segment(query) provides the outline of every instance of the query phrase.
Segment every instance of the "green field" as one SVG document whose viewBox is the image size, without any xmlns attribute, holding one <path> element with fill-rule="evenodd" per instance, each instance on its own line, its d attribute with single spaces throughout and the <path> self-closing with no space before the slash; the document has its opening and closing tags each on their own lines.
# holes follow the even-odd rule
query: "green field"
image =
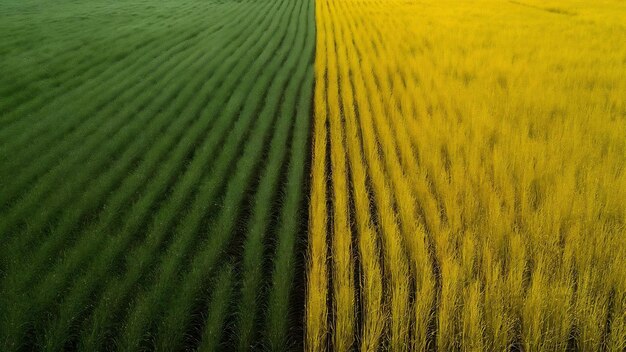
<svg viewBox="0 0 626 352">
<path fill-rule="evenodd" d="M 303 259 L 305 232 L 315 37 L 314 4 L 308 0 L 244 1 L 165 0 L 61 0 L 57 1 L 5 0 L 0 3 L 0 317 L 0 350 L 173 350 L 197 348 L 201 350 L 266 348 L 279 351 L 302 348 L 304 297 Z"/>
</svg>

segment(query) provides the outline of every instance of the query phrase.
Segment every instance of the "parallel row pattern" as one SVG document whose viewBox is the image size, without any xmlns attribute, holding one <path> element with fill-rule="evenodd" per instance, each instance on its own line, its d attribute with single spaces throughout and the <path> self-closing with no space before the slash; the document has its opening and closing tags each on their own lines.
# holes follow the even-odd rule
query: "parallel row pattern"
<svg viewBox="0 0 626 352">
<path fill-rule="evenodd" d="M 571 2 L 427 1 L 317 0 L 316 5 L 317 39 L 312 172 L 305 342 L 308 351 L 385 350 L 399 351 L 452 350 L 500 351 L 619 350 L 626 348 L 626 191 L 626 91 L 624 6 L 613 0 L 597 4 Z"/>
<path fill-rule="evenodd" d="M 301 345 L 302 278 L 295 274 L 301 264 L 302 237 L 310 120 L 315 32 L 311 0 L 246 1 L 136 0 L 113 2 L 96 0 L 47 2 L 10 0 L 0 6 L 0 52 L 3 58 L 0 77 L 0 294 L 0 350 L 10 351 L 35 349 L 53 351 L 78 348 L 85 351 L 108 350 L 248 349 L 255 347 L 281 351 Z"/>
</svg>

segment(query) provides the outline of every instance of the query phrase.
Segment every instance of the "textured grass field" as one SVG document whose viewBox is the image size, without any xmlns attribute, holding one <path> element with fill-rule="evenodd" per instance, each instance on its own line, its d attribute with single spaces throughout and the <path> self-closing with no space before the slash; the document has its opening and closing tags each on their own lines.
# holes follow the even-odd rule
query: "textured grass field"
<svg viewBox="0 0 626 352">
<path fill-rule="evenodd" d="M 626 351 L 626 4 L 619 0 L 159 0 L 1 0 L 0 5 L 0 351 L 384 351 Z"/>
<path fill-rule="evenodd" d="M 1 350 L 120 350 L 200 348 L 206 350 L 263 347 L 281 350 L 302 345 L 301 316 L 302 277 L 296 275 L 302 263 L 303 222 L 312 86 L 315 37 L 312 1 L 224 2 L 206 1 L 12 1 L 0 3 L 0 52 L 1 58 L 0 99 L 0 270 Z"/>
<path fill-rule="evenodd" d="M 310 254 L 306 322 L 307 350 L 412 350 L 533 351 L 598 350 L 623 351 L 626 347 L 626 235 L 626 7 L 619 1 L 406 1 L 316 0 L 317 37 L 315 107 L 309 245 Z"/>
</svg>

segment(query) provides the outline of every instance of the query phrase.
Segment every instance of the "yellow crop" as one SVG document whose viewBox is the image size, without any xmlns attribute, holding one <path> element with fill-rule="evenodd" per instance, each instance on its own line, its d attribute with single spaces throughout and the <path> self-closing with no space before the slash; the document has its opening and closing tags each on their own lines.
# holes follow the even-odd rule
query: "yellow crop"
<svg viewBox="0 0 626 352">
<path fill-rule="evenodd" d="M 316 76 L 305 345 L 307 350 L 420 351 L 436 346 L 441 350 L 506 350 L 515 345 L 527 351 L 563 350 L 576 345 L 580 350 L 626 349 L 626 53 L 626 4 L 620 1 L 458 0 L 316 0 Z"/>
</svg>

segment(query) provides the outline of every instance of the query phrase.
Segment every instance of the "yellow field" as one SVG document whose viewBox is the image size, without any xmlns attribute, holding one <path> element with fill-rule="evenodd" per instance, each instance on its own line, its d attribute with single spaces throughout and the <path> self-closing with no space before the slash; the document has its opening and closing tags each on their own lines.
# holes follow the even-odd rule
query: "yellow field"
<svg viewBox="0 0 626 352">
<path fill-rule="evenodd" d="M 626 5 L 623 1 L 489 1 L 424 1 L 316 0 L 316 76 L 305 344 L 308 350 L 425 350 L 436 346 L 440 350 L 507 350 L 515 346 L 528 351 L 556 351 L 574 347 L 586 351 L 626 349 Z"/>
</svg>

